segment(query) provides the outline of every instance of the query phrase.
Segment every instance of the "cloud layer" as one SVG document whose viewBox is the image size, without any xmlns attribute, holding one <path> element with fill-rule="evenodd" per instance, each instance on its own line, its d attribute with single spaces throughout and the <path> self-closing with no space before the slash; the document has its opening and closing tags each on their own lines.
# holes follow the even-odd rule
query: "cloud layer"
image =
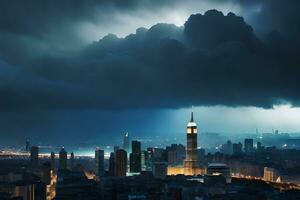
<svg viewBox="0 0 300 200">
<path fill-rule="evenodd" d="M 107 24 L 109 20 L 105 14 L 110 11 L 133 12 L 144 7 L 153 8 L 165 7 L 157 1 L 142 1 L 138 3 L 133 1 L 129 4 L 124 4 L 120 1 L 88 1 L 84 4 L 80 1 L 71 4 L 67 0 L 59 4 L 49 1 L 42 5 L 35 2 L 36 7 L 30 8 L 32 12 L 26 13 L 21 10 L 29 6 L 13 2 L 0 6 L 0 33 L 1 37 L 0 50 L 0 90 L 1 94 L 0 111 L 7 111 L 69 109 L 122 109 L 144 107 L 178 108 L 193 105 L 214 105 L 271 107 L 275 104 L 289 102 L 296 106 L 300 105 L 299 83 L 298 78 L 300 73 L 299 46 L 299 16 L 296 11 L 300 7 L 297 1 L 292 0 L 285 4 L 280 1 L 261 0 L 253 1 L 251 5 L 245 1 L 239 1 L 217 1 L 221 3 L 228 2 L 240 5 L 243 10 L 248 6 L 258 6 L 259 11 L 248 19 L 260 33 L 258 34 L 243 18 L 232 13 L 225 14 L 216 10 L 211 10 L 203 14 L 194 14 L 189 17 L 183 27 L 178 27 L 172 24 L 159 23 L 149 28 L 140 28 L 133 34 L 120 38 L 113 34 L 108 35 L 98 41 L 81 48 L 77 44 L 77 37 L 67 37 L 72 30 L 71 24 L 80 21 L 102 21 Z M 95 12 L 102 12 L 103 18 L 95 17 Z M 275 16 L 282 17 L 282 20 L 270 21 Z M 16 16 L 10 14 L 10 10 L 15 10 Z M 177 1 L 169 1 L 175 5 Z"/>
</svg>

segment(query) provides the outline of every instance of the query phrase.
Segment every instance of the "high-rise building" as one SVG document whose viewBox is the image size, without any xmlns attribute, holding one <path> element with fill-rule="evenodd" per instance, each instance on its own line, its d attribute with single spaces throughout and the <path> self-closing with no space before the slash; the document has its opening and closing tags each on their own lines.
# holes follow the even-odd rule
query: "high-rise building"
<svg viewBox="0 0 300 200">
<path fill-rule="evenodd" d="M 121 149 L 120 149 L 116 151 L 115 166 L 115 170 L 116 174 L 115 175 L 119 177 L 123 177 L 126 176 L 127 168 L 127 152 L 125 150 Z"/>
<path fill-rule="evenodd" d="M 165 179 L 165 178 L 167 175 L 167 166 L 168 166 L 166 162 L 154 162 L 153 165 L 152 172 L 154 177 L 157 178 L 161 179 Z"/>
<path fill-rule="evenodd" d="M 30 142 L 28 138 L 26 141 L 25 151 L 27 152 L 30 152 Z"/>
<path fill-rule="evenodd" d="M 51 164 L 50 162 L 46 162 L 44 163 L 43 163 L 41 171 L 41 180 L 44 184 L 49 185 L 51 181 Z"/>
<path fill-rule="evenodd" d="M 167 157 L 168 165 L 176 166 L 181 165 L 182 165 L 185 158 L 185 147 L 181 144 L 172 144 L 171 146 L 166 148 L 167 152 Z"/>
<path fill-rule="evenodd" d="M 141 142 L 137 141 L 132 141 L 132 153 L 140 154 L 141 152 Z"/>
<path fill-rule="evenodd" d="M 240 143 L 233 143 L 233 155 L 238 155 L 242 154 L 242 145 L 243 147 L 242 143 L 238 142 Z"/>
<path fill-rule="evenodd" d="M 59 153 L 59 169 L 67 169 L 67 151 L 63 148 L 62 148 Z"/>
<path fill-rule="evenodd" d="M 109 164 L 109 168 L 108 172 L 109 176 L 115 176 L 115 156 L 114 152 L 112 152 L 110 153 Z"/>
<path fill-rule="evenodd" d="M 98 149 L 96 149 L 95 154 L 95 166 L 96 170 L 95 168 L 96 175 L 100 177 L 104 176 L 104 150 Z"/>
<path fill-rule="evenodd" d="M 245 153 L 248 153 L 253 152 L 254 149 L 253 144 L 253 139 L 245 139 L 244 142 L 244 149 Z"/>
<path fill-rule="evenodd" d="M 32 146 L 30 152 L 31 152 L 30 156 L 31 166 L 33 169 L 37 169 L 38 167 L 38 163 L 39 165 L 38 161 L 39 153 L 39 148 L 36 146 Z"/>
<path fill-rule="evenodd" d="M 118 146 L 114 146 L 114 152 L 116 155 L 116 151 L 120 149 L 120 147 Z"/>
<path fill-rule="evenodd" d="M 264 148 L 261 143 L 262 142 L 257 142 L 257 151 L 262 151 Z"/>
<path fill-rule="evenodd" d="M 70 167 L 71 170 L 75 169 L 74 168 L 74 154 L 75 153 L 71 152 L 70 163 L 71 166 Z"/>
<path fill-rule="evenodd" d="M 202 160 L 202 163 L 205 158 L 205 149 L 203 148 L 201 148 L 197 150 L 198 154 L 198 159 L 200 163 Z"/>
<path fill-rule="evenodd" d="M 141 143 L 138 141 L 132 141 L 132 153 L 130 155 L 130 172 L 132 172 L 136 173 L 141 172 Z"/>
<path fill-rule="evenodd" d="M 130 134 L 126 133 L 123 140 L 123 148 L 129 155 L 130 151 L 130 142 L 129 135 Z"/>
<path fill-rule="evenodd" d="M 51 169 L 54 170 L 55 168 L 55 153 L 53 152 L 51 152 L 51 157 L 50 155 L 51 159 Z"/>
<path fill-rule="evenodd" d="M 221 153 L 228 155 L 232 155 L 233 151 L 233 146 L 230 140 L 228 140 L 226 144 L 223 144 L 221 149 Z"/>
<path fill-rule="evenodd" d="M 194 175 L 194 171 L 193 168 L 198 168 L 199 166 L 199 164 L 197 152 L 197 126 L 193 118 L 193 112 L 191 112 L 191 119 L 187 126 L 187 135 L 186 133 L 187 138 L 186 153 L 186 157 L 184 161 L 185 174 L 187 174 Z"/>
<path fill-rule="evenodd" d="M 200 166 L 200 163 L 198 159 L 197 137 L 197 126 L 194 120 L 193 116 L 193 112 L 191 112 L 191 118 L 187 125 L 187 131 L 186 135 L 187 139 L 186 152 L 186 157 L 184 161 L 184 166 L 169 166 L 168 169 L 168 175 L 184 174 L 185 175 L 200 175 L 204 174 L 205 170 L 204 168 Z"/>
</svg>

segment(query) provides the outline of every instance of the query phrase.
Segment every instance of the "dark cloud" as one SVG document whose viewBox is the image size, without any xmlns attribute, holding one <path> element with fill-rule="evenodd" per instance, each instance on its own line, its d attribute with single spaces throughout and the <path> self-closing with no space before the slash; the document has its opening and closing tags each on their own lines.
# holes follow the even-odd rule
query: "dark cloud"
<svg viewBox="0 0 300 200">
<path fill-rule="evenodd" d="M 159 1 L 129 1 L 127 5 L 120 1 L 62 1 L 58 3 L 51 1 L 37 1 L 33 3 L 0 2 L 0 59 L 0 88 L 1 94 L 0 111 L 15 111 L 49 109 L 80 109 L 84 108 L 117 109 L 144 107 L 161 107 L 176 108 L 194 105 L 214 105 L 270 107 L 285 100 L 299 106 L 300 95 L 297 91 L 299 87 L 298 77 L 299 73 L 299 40 L 295 36 L 299 29 L 299 17 L 294 11 L 299 4 L 293 0 L 289 6 L 282 5 L 279 15 L 285 17 L 275 22 L 270 21 L 280 7 L 280 1 L 276 0 L 274 5 L 267 0 L 258 0 L 251 3 L 244 1 L 231 1 L 244 6 L 261 5 L 261 9 L 254 18 L 262 23 L 253 27 L 265 26 L 265 37 L 258 37 L 253 29 L 243 18 L 232 13 L 224 14 L 213 9 L 203 14 L 191 15 L 183 27 L 163 23 L 157 24 L 148 29 L 144 28 L 137 29 L 135 34 L 131 34 L 123 39 L 111 34 L 83 48 L 65 49 L 56 47 L 65 44 L 63 40 L 76 43 L 76 38 L 67 38 L 70 24 L 76 21 L 110 20 L 104 15 L 112 11 L 130 11 L 146 6 L 159 7 Z M 105 17 L 94 17 L 98 11 Z M 9 14 L 14 9 L 15 15 Z"/>
</svg>

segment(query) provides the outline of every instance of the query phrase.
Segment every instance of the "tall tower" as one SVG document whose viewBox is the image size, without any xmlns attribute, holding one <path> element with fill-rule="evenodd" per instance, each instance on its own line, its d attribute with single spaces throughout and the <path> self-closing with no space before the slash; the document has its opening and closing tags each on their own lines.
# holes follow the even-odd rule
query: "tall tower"
<svg viewBox="0 0 300 200">
<path fill-rule="evenodd" d="M 132 141 L 132 153 L 130 155 L 130 172 L 132 172 L 136 173 L 141 172 L 141 142 L 137 141 Z"/>
<path fill-rule="evenodd" d="M 188 121 L 187 128 L 187 138 L 186 153 L 186 157 L 184 161 L 184 174 L 188 175 L 192 175 L 196 174 L 195 171 L 195 169 L 199 167 L 199 163 L 197 153 L 197 125 L 194 121 L 193 116 L 193 112 L 191 112 L 191 119 L 189 123 Z"/>
<path fill-rule="evenodd" d="M 129 135 L 130 134 L 126 133 L 123 140 L 123 148 L 129 155 L 130 151 L 129 153 L 130 143 Z"/>
<path fill-rule="evenodd" d="M 71 152 L 70 163 L 71 164 L 70 169 L 73 170 L 74 168 L 74 154 L 75 153 Z"/>
<path fill-rule="evenodd" d="M 26 141 L 26 145 L 25 150 L 26 152 L 30 152 L 31 148 L 30 150 L 30 142 L 28 138 Z"/>
<path fill-rule="evenodd" d="M 116 163 L 115 166 L 116 170 L 116 174 L 115 175 L 119 177 L 122 177 L 126 176 L 127 168 L 127 152 L 125 150 L 121 149 L 120 149 L 116 151 L 116 155 L 115 159 Z"/>
<path fill-rule="evenodd" d="M 53 152 L 51 152 L 51 169 L 54 170 L 55 170 L 55 153 Z"/>
<path fill-rule="evenodd" d="M 98 149 L 96 149 L 95 154 L 95 168 L 96 166 L 95 172 L 96 170 L 96 175 L 100 177 L 104 176 L 104 150 Z"/>
<path fill-rule="evenodd" d="M 59 153 L 59 169 L 67 169 L 67 152 L 63 147 Z"/>
<path fill-rule="evenodd" d="M 39 148 L 37 146 L 33 146 L 31 147 L 30 160 L 32 169 L 37 169 L 39 164 Z"/>
</svg>

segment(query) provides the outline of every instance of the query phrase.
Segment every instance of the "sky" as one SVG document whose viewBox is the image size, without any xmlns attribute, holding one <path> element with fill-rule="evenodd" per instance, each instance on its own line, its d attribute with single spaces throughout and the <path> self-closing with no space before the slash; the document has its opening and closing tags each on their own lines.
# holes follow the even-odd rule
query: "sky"
<svg viewBox="0 0 300 200">
<path fill-rule="evenodd" d="M 73 0 L 49 1 L 30 0 L 25 2 L 16 0 L 5 0 L 0 3 L 0 146 L 22 144 L 26 138 L 30 138 L 32 143 L 61 145 L 68 144 L 77 144 L 83 141 L 95 141 L 99 143 L 110 143 L 112 138 L 121 138 L 127 131 L 136 138 L 149 137 L 156 135 L 173 138 L 180 136 L 184 133 L 192 105 L 200 130 L 211 132 L 232 133 L 240 135 L 253 132 L 258 129 L 265 133 L 275 129 L 285 132 L 300 132 L 300 95 L 299 90 L 300 58 L 300 40 L 298 36 L 300 32 L 300 2 L 296 0 L 200 0 L 163 0 L 89 0 L 85 1 Z"/>
</svg>

